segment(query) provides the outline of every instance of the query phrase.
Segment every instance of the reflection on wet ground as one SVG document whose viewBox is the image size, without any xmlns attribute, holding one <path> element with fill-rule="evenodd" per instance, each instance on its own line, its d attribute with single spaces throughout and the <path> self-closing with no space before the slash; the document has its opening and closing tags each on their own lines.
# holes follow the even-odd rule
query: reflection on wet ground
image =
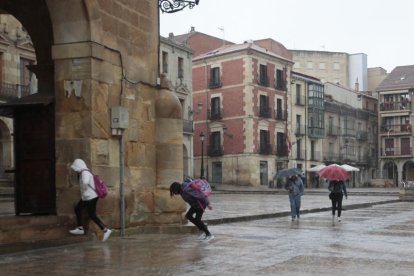
<svg viewBox="0 0 414 276">
<path fill-rule="evenodd" d="M 413 243 L 414 227 L 414 205 L 410 202 L 399 202 L 343 211 L 343 222 L 333 221 L 329 211 L 316 213 L 304 214 L 299 221 L 291 222 L 289 216 L 275 218 L 224 224 L 209 226 L 217 238 L 210 242 L 199 242 L 196 234 L 152 234 L 136 235 L 125 238 L 114 237 L 105 243 L 97 241 L 46 249 L 36 250 L 2 256 L 0 260 L 0 274 L 5 275 L 182 275 L 413 275 L 414 267 L 414 248 Z"/>
</svg>

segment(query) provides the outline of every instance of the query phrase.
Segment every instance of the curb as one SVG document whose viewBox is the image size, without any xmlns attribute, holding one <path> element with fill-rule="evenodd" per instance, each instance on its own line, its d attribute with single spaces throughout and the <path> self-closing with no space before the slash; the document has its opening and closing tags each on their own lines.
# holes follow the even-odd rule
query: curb
<svg viewBox="0 0 414 276">
<path fill-rule="evenodd" d="M 281 217 L 290 216 L 290 211 L 284 211 L 286 212 L 281 212 L 255 215 L 226 218 L 215 219 L 205 220 L 204 221 L 211 225 L 215 225 L 227 223 L 232 223 L 252 220 L 256 220 Z M 401 202 L 401 200 L 392 200 L 382 201 L 370 203 L 366 203 L 347 205 L 346 210 L 358 209 L 371 207 L 375 205 L 387 204 L 392 203 Z M 323 212 L 331 210 L 331 207 L 324 207 L 322 208 L 317 208 L 301 210 L 302 214 Z"/>
</svg>

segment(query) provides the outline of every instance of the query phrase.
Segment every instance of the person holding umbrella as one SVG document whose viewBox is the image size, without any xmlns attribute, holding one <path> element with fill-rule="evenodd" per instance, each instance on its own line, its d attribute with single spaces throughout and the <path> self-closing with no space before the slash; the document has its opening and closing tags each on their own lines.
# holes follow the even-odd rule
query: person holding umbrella
<svg viewBox="0 0 414 276">
<path fill-rule="evenodd" d="M 334 220 L 335 216 L 335 210 L 337 210 L 337 216 L 338 222 L 341 222 L 341 218 L 342 204 L 344 194 L 346 199 L 348 197 L 345 183 L 343 181 L 331 180 L 329 184 L 328 188 L 330 192 L 329 198 L 331 199 L 332 205 L 332 217 Z"/>
<path fill-rule="evenodd" d="M 348 180 L 350 177 L 349 173 L 342 167 L 336 164 L 332 164 L 325 167 L 318 172 L 319 176 L 330 181 L 328 188 L 330 192 L 329 197 L 332 202 L 332 218 L 334 219 L 336 210 L 338 211 L 337 216 L 338 214 L 338 222 L 342 221 L 341 220 L 341 216 L 343 195 L 347 198 L 347 192 L 346 187 L 344 181 Z"/>
<path fill-rule="evenodd" d="M 291 215 L 292 221 L 295 221 L 296 217 L 298 219 L 300 218 L 301 196 L 303 195 L 304 189 L 304 185 L 301 178 L 296 175 L 293 175 L 288 178 L 286 183 L 285 185 L 285 189 L 289 191 L 289 198 L 291 211 Z"/>
</svg>

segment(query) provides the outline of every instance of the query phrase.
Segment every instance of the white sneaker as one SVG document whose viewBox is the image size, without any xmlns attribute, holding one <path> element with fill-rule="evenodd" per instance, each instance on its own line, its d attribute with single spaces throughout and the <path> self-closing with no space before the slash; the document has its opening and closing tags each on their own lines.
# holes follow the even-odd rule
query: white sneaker
<svg viewBox="0 0 414 276">
<path fill-rule="evenodd" d="M 82 229 L 78 227 L 74 229 L 69 231 L 71 234 L 76 235 L 84 235 L 85 233 L 84 229 Z"/>
<path fill-rule="evenodd" d="M 112 232 L 113 231 L 109 229 L 108 228 L 106 232 L 104 232 L 104 233 L 102 241 L 104 242 L 105 241 L 109 238 Z"/>
<path fill-rule="evenodd" d="M 205 240 L 206 239 L 206 235 L 207 234 L 203 233 L 198 237 L 198 240 Z"/>
<path fill-rule="evenodd" d="M 341 222 L 341 217 L 338 217 L 338 222 Z"/>
<path fill-rule="evenodd" d="M 216 237 L 214 235 L 210 234 L 209 236 L 208 234 L 204 240 L 205 241 L 209 241 L 214 239 Z"/>
</svg>

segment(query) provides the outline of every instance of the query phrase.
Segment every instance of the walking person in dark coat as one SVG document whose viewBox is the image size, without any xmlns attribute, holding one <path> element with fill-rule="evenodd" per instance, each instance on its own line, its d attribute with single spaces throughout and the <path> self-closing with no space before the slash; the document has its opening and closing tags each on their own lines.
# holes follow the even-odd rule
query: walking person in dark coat
<svg viewBox="0 0 414 276">
<path fill-rule="evenodd" d="M 297 218 L 298 219 L 300 218 L 301 196 L 303 195 L 304 191 L 304 185 L 301 178 L 295 175 L 287 179 L 287 181 L 285 185 L 285 189 L 289 191 L 289 197 L 291 212 L 292 221 L 293 221 Z"/>
<path fill-rule="evenodd" d="M 204 212 L 205 208 L 212 209 L 212 207 L 207 196 L 201 191 L 196 187 L 192 186 L 191 182 L 185 182 L 181 184 L 177 182 L 173 182 L 170 186 L 170 196 L 172 197 L 175 195 L 181 195 L 184 201 L 188 203 L 190 207 L 185 216 L 191 222 L 201 231 L 204 233 L 199 237 L 200 240 L 204 240 L 208 241 L 214 238 L 206 226 L 201 219 Z"/>
<path fill-rule="evenodd" d="M 332 203 L 332 217 L 334 220 L 335 216 L 335 210 L 337 210 L 338 222 L 342 221 L 341 220 L 341 217 L 342 205 L 343 198 L 344 194 L 346 199 L 347 197 L 347 192 L 345 183 L 342 181 L 330 181 L 328 188 L 331 193 L 330 192 L 329 198 L 331 199 Z"/>
</svg>

